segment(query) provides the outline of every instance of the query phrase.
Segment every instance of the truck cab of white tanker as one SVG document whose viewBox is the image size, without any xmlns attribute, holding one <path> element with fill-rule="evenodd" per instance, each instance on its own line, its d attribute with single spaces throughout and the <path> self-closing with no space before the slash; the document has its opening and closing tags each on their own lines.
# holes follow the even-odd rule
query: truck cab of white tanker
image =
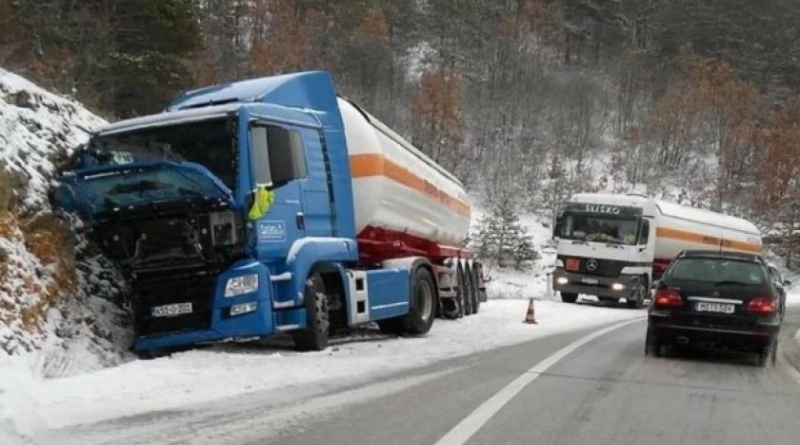
<svg viewBox="0 0 800 445">
<path fill-rule="evenodd" d="M 554 236 L 558 239 L 556 268 L 553 278 L 554 289 L 560 292 L 563 302 L 575 302 L 579 294 L 595 295 L 602 300 L 617 300 L 624 298 L 633 306 L 640 307 L 647 293 L 651 281 L 655 239 L 655 203 L 651 200 L 637 196 L 590 194 L 576 194 L 566 203 L 555 227 Z"/>
<path fill-rule="evenodd" d="M 480 290 L 479 267 L 459 245 L 469 226 L 469 208 L 460 182 L 365 113 L 337 96 L 331 76 L 325 72 L 307 72 L 235 82 L 187 92 L 175 99 L 163 113 L 118 122 L 99 129 L 73 157 L 53 195 L 59 207 L 82 216 L 108 257 L 118 264 L 131 283 L 135 293 L 136 351 L 144 352 L 202 343 L 259 338 L 279 332 L 291 332 L 299 349 L 324 349 L 331 330 L 371 322 L 408 333 L 426 333 L 445 299 L 464 295 L 457 288 Z M 467 287 L 469 277 L 476 286 Z"/>
<path fill-rule="evenodd" d="M 553 287 L 565 302 L 575 302 L 579 294 L 595 296 L 602 301 L 618 301 L 624 298 L 630 307 L 641 307 L 652 283 L 661 276 L 674 258 L 683 250 L 714 250 L 753 253 L 761 253 L 762 245 L 759 231 L 752 223 L 740 218 L 653 199 L 638 195 L 576 194 L 565 205 L 555 227 L 554 235 L 558 240 L 556 269 L 553 276 Z"/>
</svg>

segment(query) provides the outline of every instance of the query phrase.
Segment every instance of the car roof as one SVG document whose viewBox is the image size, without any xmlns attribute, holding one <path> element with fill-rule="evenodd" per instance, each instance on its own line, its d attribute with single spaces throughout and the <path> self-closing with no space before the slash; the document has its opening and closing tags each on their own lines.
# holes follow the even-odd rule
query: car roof
<svg viewBox="0 0 800 445">
<path fill-rule="evenodd" d="M 678 254 L 678 258 L 696 258 L 719 259 L 729 259 L 751 261 L 767 265 L 760 255 L 750 253 L 714 250 L 685 250 Z"/>
</svg>

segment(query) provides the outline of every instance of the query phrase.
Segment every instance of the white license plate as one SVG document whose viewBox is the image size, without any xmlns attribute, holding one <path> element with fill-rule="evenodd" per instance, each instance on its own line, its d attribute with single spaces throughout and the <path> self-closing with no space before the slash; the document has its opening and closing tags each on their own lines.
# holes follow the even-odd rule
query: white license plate
<svg viewBox="0 0 800 445">
<path fill-rule="evenodd" d="M 596 279 L 588 278 L 582 278 L 581 281 L 582 282 L 586 284 L 589 284 L 594 285 L 599 283 L 600 282 Z"/>
<path fill-rule="evenodd" d="M 169 317 L 192 313 L 193 311 L 192 303 L 190 302 L 188 303 L 182 303 L 158 306 L 152 308 L 152 313 L 151 313 L 153 317 Z"/>
<path fill-rule="evenodd" d="M 727 303 L 705 302 L 697 302 L 696 305 L 696 310 L 699 312 L 709 312 L 731 314 L 735 313 L 735 305 Z"/>
</svg>

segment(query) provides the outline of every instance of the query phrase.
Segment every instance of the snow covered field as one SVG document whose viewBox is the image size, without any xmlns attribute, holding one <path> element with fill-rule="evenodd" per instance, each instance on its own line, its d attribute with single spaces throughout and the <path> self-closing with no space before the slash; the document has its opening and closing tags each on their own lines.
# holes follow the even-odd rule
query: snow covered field
<svg viewBox="0 0 800 445">
<path fill-rule="evenodd" d="M 298 387 L 307 397 L 309 388 L 320 392 L 360 382 L 365 379 L 501 346 L 513 344 L 575 329 L 643 316 L 644 312 L 618 308 L 607 308 L 542 301 L 536 303 L 537 326 L 522 323 L 529 302 L 522 300 L 494 300 L 483 305 L 478 315 L 454 321 L 437 320 L 431 332 L 423 338 L 388 338 L 373 331 L 354 334 L 365 338 L 339 340 L 325 351 L 316 353 L 299 353 L 274 345 L 225 345 L 181 353 L 151 361 L 134 361 L 120 366 L 59 379 L 39 379 L 33 377 L 24 359 L 0 364 L 0 425 L 0 440 L 4 430 L 34 438 L 45 429 L 94 422 L 158 410 L 169 410 L 256 391 L 273 391 L 288 394 L 287 388 Z"/>
</svg>

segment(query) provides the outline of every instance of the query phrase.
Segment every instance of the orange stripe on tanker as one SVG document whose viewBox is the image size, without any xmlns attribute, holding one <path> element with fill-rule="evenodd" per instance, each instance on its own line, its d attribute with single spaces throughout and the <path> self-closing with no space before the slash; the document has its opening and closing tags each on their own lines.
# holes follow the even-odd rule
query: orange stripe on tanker
<svg viewBox="0 0 800 445">
<path fill-rule="evenodd" d="M 353 155 L 349 157 L 352 178 L 357 178 L 379 176 L 383 176 L 422 193 L 431 199 L 438 202 L 458 214 L 469 217 L 470 213 L 469 205 L 439 189 L 435 185 L 380 154 L 370 153 Z"/>
<path fill-rule="evenodd" d="M 666 238 L 718 247 L 722 246 L 727 248 L 756 253 L 760 253 L 763 245 L 754 243 L 740 241 L 710 236 L 697 233 L 663 227 L 656 228 L 656 236 Z"/>
</svg>

